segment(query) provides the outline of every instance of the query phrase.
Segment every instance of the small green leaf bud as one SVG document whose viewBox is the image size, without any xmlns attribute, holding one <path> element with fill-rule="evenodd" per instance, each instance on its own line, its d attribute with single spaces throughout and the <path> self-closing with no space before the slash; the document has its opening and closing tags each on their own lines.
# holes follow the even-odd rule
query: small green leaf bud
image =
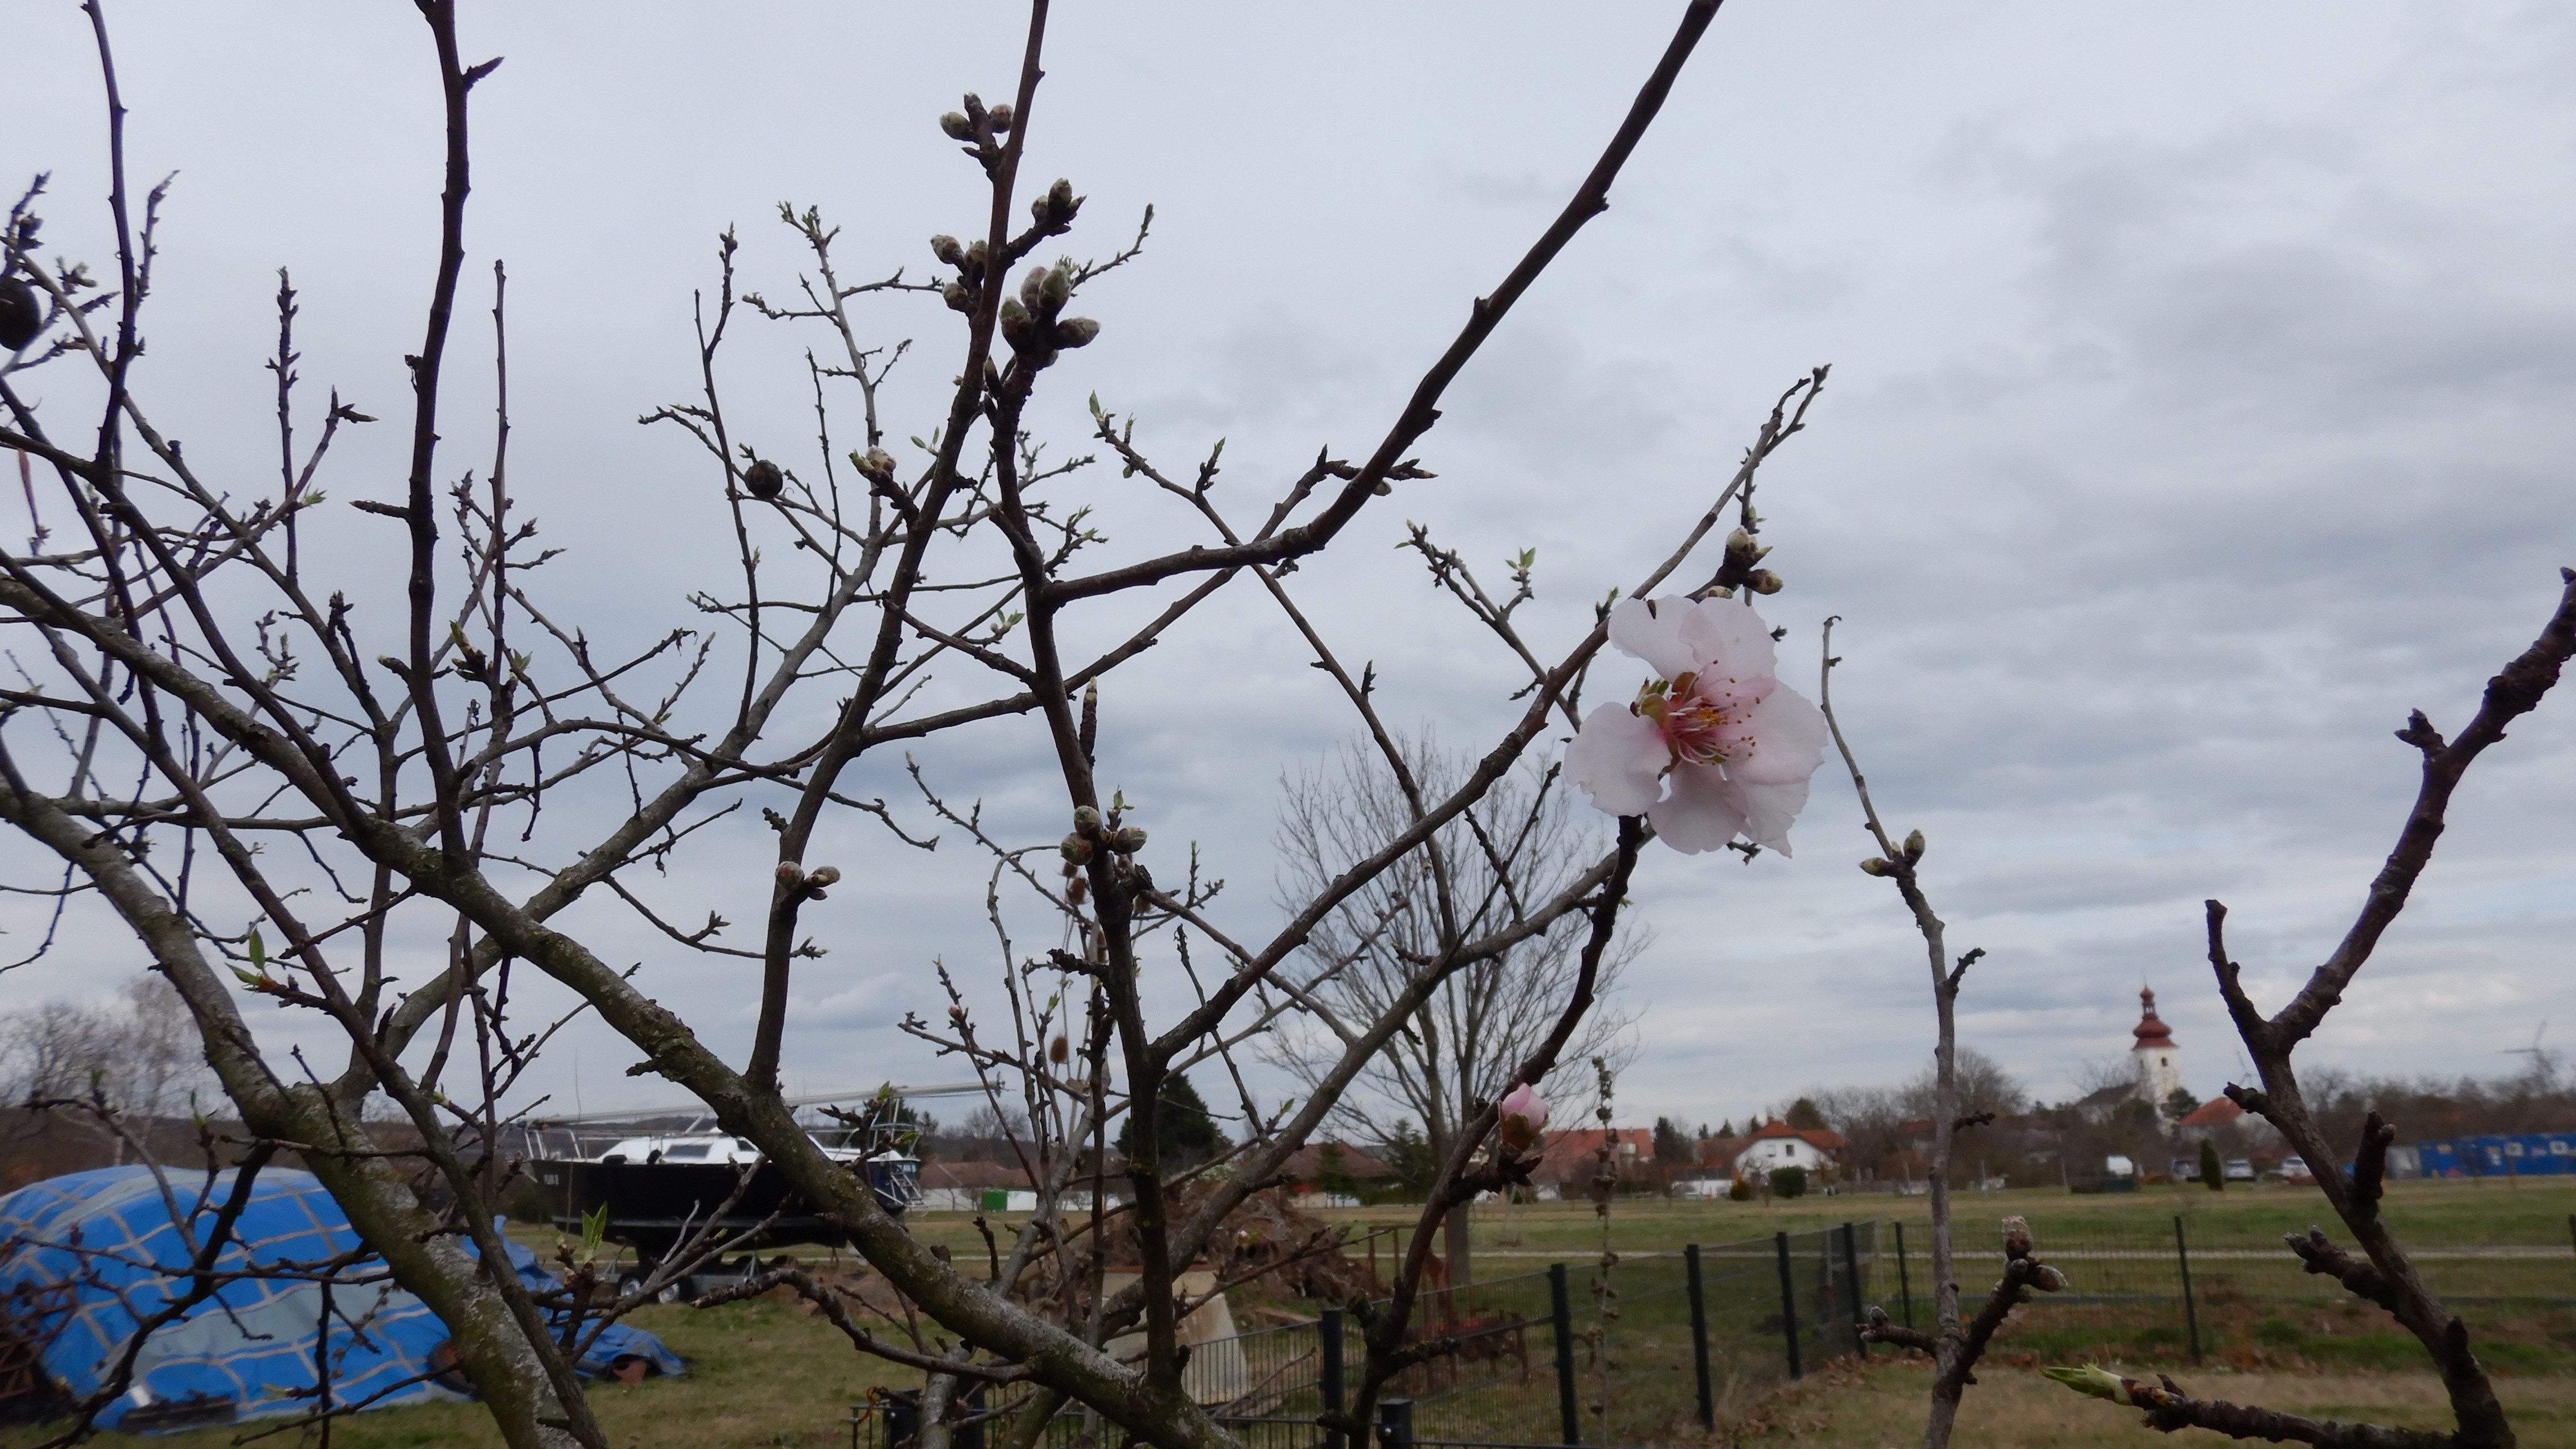
<svg viewBox="0 0 2576 1449">
<path fill-rule="evenodd" d="M 1865 873 L 1875 877 L 1884 877 L 1893 874 L 1895 869 L 1892 863 L 1882 858 L 1873 857 L 1859 861 L 1859 868 Z"/>
<path fill-rule="evenodd" d="M 1045 301 L 1059 305 L 1068 300 L 1072 289 L 1073 269 L 1069 260 L 1060 260 L 1056 265 L 1044 271 L 1039 291 Z"/>
<path fill-rule="evenodd" d="M 2132 1402 L 2123 1377 L 2092 1364 L 2081 1367 L 2066 1366 L 2043 1368 L 2043 1375 L 2081 1393 L 2117 1403 L 2127 1404 Z"/>
<path fill-rule="evenodd" d="M 1921 860 L 1926 848 L 1925 838 L 1920 830 L 1910 831 L 1903 844 L 1905 859 L 1910 863 Z"/>
</svg>

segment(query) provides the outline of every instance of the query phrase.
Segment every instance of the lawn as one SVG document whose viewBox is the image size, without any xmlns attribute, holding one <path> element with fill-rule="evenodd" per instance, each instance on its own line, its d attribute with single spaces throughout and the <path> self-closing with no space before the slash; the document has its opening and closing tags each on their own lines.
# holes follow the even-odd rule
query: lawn
<svg viewBox="0 0 2576 1449">
<path fill-rule="evenodd" d="M 1819 1375 L 1775 1396 L 1761 1408 L 1761 1421 L 1733 1443 L 1811 1449 L 1873 1449 L 1919 1441 L 1927 1405 L 1929 1370 L 1919 1363 Z M 2170 1443 L 2226 1444 L 2219 1436 L 2194 1433 L 2176 1442 L 2143 1427 L 2139 1412 L 2074 1394 L 2026 1369 L 1985 1369 L 1962 1403 L 1954 1443 L 1983 1449 L 2152 1449 Z M 2313 1419 L 2355 1420 L 2448 1432 L 2450 1426 L 2439 1382 L 2431 1373 L 2371 1374 L 2212 1371 L 2174 1375 L 2189 1393 L 2294 1412 Z M 2576 1377 L 2503 1379 L 2498 1387 L 2524 1449 L 2576 1449 Z"/>
<path fill-rule="evenodd" d="M 2027 1190 L 1962 1197 L 1963 1249 L 1991 1254 L 1995 1218 L 2023 1214 L 2082 1289 L 2117 1286 L 2123 1273 L 2164 1273 L 2163 1258 L 2098 1245 L 2170 1240 L 2175 1215 L 2183 1215 L 2212 1353 L 2202 1369 L 2181 1366 L 2180 1334 L 2099 1331 L 2080 1313 L 2015 1325 L 1969 1400 L 1959 1442 L 1978 1446 L 2146 1444 L 2131 1414 L 2045 1384 L 2028 1365 L 2045 1358 L 2130 1356 L 2141 1349 L 2195 1391 L 2326 1416 L 2438 1424 L 2440 1393 L 2407 1339 L 2385 1331 L 2376 1314 L 2336 1301 L 2329 1283 L 2297 1274 L 2276 1235 L 2330 1217 L 2313 1189 L 2274 1185 L 2215 1194 L 2199 1188 L 2100 1197 Z M 717 1449 L 848 1444 L 847 1413 L 871 1385 L 909 1379 L 861 1358 L 798 1302 L 763 1301 L 712 1310 L 651 1306 L 631 1320 L 662 1335 L 691 1365 L 686 1377 L 594 1389 L 594 1408 L 620 1449 Z M 2386 1211 L 2406 1241 L 2458 1256 L 2427 1261 L 2437 1286 L 2491 1274 L 2512 1291 L 2576 1301 L 2576 1249 L 2568 1235 L 2576 1182 L 2393 1184 Z M 1682 1244 L 1720 1245 L 1881 1216 L 1905 1221 L 1918 1276 L 1927 1230 L 1921 1198 L 1854 1195 L 1767 1203 L 1619 1201 L 1610 1216 L 1610 1241 L 1640 1276 L 1671 1277 Z M 1881 1446 L 1919 1435 L 1925 1381 L 1920 1368 L 1883 1362 L 1863 1372 L 1830 1370 L 1754 1407 L 1756 1443 Z M 2519 1309 L 2498 1296 L 2480 1350 L 2498 1366 L 2525 1445 L 2576 1445 L 2576 1325 L 2565 1308 Z M 1478 1279 L 1525 1275 L 1565 1260 L 1581 1284 L 1600 1241 L 1598 1220 L 1584 1204 L 1544 1203 L 1476 1209 Z M 475 1405 L 445 1404 L 370 1412 L 339 1423 L 332 1440 L 347 1449 L 499 1443 Z M 1359 1240 L 1375 1227 L 1380 1265 L 1388 1265 L 1417 1210 L 1386 1207 L 1327 1211 Z M 986 1256 L 971 1214 L 916 1214 L 914 1233 L 974 1265 Z M 1668 1315 L 1633 1299 L 1627 1324 L 1642 1363 Z M 115 1444 L 215 1449 L 242 1431 L 218 1430 Z M 1552 1411 L 1516 1435 L 1534 1441 L 1553 1438 Z M 43 1435 L 7 1428 L 0 1449 L 21 1449 Z M 1973 1287 L 1986 1268 L 1967 1256 L 1961 1278 Z M 525 1240 L 552 1242 L 545 1229 L 518 1228 Z M 2526 1250 L 2508 1259 L 2481 1255 L 2503 1246 Z"/>
</svg>

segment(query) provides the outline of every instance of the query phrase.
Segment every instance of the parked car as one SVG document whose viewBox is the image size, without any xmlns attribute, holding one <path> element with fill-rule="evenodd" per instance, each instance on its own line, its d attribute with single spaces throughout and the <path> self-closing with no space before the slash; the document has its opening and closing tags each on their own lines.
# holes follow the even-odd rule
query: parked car
<svg viewBox="0 0 2576 1449">
<path fill-rule="evenodd" d="M 2315 1181 L 2315 1176 L 2301 1157 L 2292 1156 L 2285 1159 L 2281 1165 L 2281 1173 L 2286 1183 L 2310 1183 Z"/>
<path fill-rule="evenodd" d="M 2250 1160 L 2246 1159 L 2227 1159 L 2223 1165 L 2223 1177 L 2229 1181 L 2256 1181 L 2257 1174 Z"/>
</svg>

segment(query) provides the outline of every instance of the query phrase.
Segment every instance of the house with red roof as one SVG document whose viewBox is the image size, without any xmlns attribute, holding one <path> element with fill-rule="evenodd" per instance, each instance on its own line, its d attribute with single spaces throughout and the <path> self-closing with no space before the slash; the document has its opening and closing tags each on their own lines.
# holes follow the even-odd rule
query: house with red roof
<svg viewBox="0 0 2576 1449">
<path fill-rule="evenodd" d="M 1736 1153 L 1730 1166 L 1736 1178 L 1758 1182 L 1775 1169 L 1796 1166 L 1815 1174 L 1834 1167 L 1845 1147 L 1842 1137 L 1829 1129 L 1795 1129 L 1776 1119 L 1758 1128 Z"/>
<path fill-rule="evenodd" d="M 1548 1130 L 1538 1163 L 1532 1170 L 1530 1180 L 1543 1198 L 1550 1193 L 1568 1199 L 1584 1197 L 1601 1166 L 1600 1153 L 1606 1139 L 1610 1146 L 1612 1170 L 1623 1184 L 1643 1183 L 1654 1179 L 1653 1132 L 1644 1128 Z"/>
</svg>

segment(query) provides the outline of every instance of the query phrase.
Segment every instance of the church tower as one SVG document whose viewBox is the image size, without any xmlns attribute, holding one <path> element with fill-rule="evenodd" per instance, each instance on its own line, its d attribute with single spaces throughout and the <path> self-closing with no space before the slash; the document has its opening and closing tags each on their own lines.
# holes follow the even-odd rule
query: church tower
<svg viewBox="0 0 2576 1449">
<path fill-rule="evenodd" d="M 2142 1017 L 2133 1033 L 2135 1040 L 2132 1050 L 2139 1095 L 2160 1108 L 2173 1092 L 2182 1087 L 2178 1049 L 2167 1026 L 2156 1013 L 2154 992 L 2150 989 L 2141 988 Z"/>
</svg>

